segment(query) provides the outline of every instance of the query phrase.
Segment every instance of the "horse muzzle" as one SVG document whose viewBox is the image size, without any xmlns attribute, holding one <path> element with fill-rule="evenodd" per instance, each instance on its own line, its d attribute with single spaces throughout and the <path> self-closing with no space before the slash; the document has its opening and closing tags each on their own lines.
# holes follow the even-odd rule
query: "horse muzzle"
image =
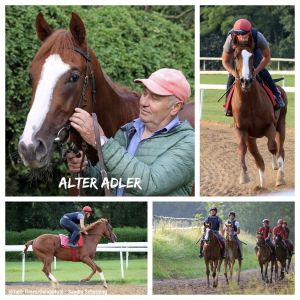
<svg viewBox="0 0 300 300">
<path fill-rule="evenodd" d="M 247 79 L 243 77 L 241 78 L 240 79 L 240 85 L 243 91 L 247 91 L 245 92 L 249 91 L 250 87 L 251 87 L 253 82 L 253 78 L 251 77 Z"/>
<path fill-rule="evenodd" d="M 113 243 L 118 241 L 116 240 L 118 240 L 116 235 L 113 233 L 112 232 L 111 238 L 111 242 Z"/>
<path fill-rule="evenodd" d="M 21 158 L 25 166 L 35 169 L 37 169 L 42 168 L 48 164 L 48 148 L 45 141 L 43 139 L 39 138 L 34 138 L 28 143 L 25 142 L 21 136 L 21 138 L 18 145 L 18 151 Z"/>
</svg>

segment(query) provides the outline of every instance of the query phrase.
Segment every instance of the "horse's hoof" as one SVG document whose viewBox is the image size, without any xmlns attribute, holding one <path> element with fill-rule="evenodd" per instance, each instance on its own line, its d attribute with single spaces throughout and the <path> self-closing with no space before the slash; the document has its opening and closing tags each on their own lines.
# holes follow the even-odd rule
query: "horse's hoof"
<svg viewBox="0 0 300 300">
<path fill-rule="evenodd" d="M 105 283 L 107 282 L 103 283 L 104 288 L 107 289 L 108 287 L 107 283 Z"/>
<path fill-rule="evenodd" d="M 83 279 L 81 279 L 80 282 L 83 283 L 89 281 L 85 278 Z"/>
<path fill-rule="evenodd" d="M 247 173 L 243 173 L 240 175 L 239 182 L 241 184 L 246 184 L 250 182 L 250 178 L 248 174 Z"/>
</svg>

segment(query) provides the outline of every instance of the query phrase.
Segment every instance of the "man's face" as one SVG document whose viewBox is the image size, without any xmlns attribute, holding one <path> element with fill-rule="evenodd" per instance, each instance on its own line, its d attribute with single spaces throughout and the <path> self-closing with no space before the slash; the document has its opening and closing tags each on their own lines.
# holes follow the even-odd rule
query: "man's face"
<svg viewBox="0 0 300 300">
<path fill-rule="evenodd" d="M 282 224 L 282 227 L 285 228 L 286 226 L 286 224 Z"/>
<path fill-rule="evenodd" d="M 86 212 L 85 214 L 88 219 L 91 215 L 89 212 Z"/>
<path fill-rule="evenodd" d="M 214 216 L 216 215 L 216 211 L 215 210 L 211 210 L 210 213 L 213 217 Z"/>
<path fill-rule="evenodd" d="M 263 224 L 263 227 L 266 227 L 268 225 L 265 221 Z"/>
<path fill-rule="evenodd" d="M 174 108 L 175 104 L 171 99 L 170 101 L 170 96 L 160 96 L 155 94 L 151 92 L 145 87 L 143 93 L 140 99 L 140 112 L 139 117 L 145 123 L 146 127 L 148 123 L 155 126 L 158 126 L 166 120 L 170 120 L 176 115 L 180 108 L 179 107 L 178 111 Z"/>
<path fill-rule="evenodd" d="M 229 218 L 232 222 L 235 218 L 232 214 L 229 216 Z"/>
<path fill-rule="evenodd" d="M 251 32 L 246 33 L 248 34 L 241 35 L 237 35 L 238 39 L 240 42 L 244 42 L 248 41 L 249 37 L 249 36 Z"/>
</svg>

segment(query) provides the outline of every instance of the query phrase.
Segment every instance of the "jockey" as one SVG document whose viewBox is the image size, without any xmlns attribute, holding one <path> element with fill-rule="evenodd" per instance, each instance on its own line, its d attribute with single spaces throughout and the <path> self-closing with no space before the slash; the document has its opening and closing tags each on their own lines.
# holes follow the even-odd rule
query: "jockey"
<svg viewBox="0 0 300 300">
<path fill-rule="evenodd" d="M 288 249 L 290 253 L 290 254 L 294 254 L 293 252 L 294 248 L 293 243 L 290 241 L 289 236 L 290 231 L 288 227 L 287 226 L 287 221 L 283 220 L 282 228 L 283 227 L 285 229 L 286 233 L 286 239 L 285 241 L 287 245 Z"/>
<path fill-rule="evenodd" d="M 229 73 L 227 85 L 227 91 L 232 86 L 236 78 L 238 77 L 234 68 L 233 62 L 233 58 L 234 50 L 232 44 L 233 37 L 237 36 L 238 40 L 242 42 L 246 42 L 251 34 L 255 44 L 253 54 L 254 73 L 254 78 L 258 75 L 271 90 L 275 97 L 276 102 L 275 111 L 285 106 L 280 93 L 277 88 L 270 74 L 266 68 L 270 61 L 271 57 L 269 45 L 266 39 L 262 33 L 253 28 L 251 23 L 246 19 L 240 19 L 235 22 L 232 31 L 231 29 L 223 46 L 222 61 L 223 66 Z M 232 111 L 227 111 L 225 116 L 232 116 Z"/>
<path fill-rule="evenodd" d="M 240 234 L 240 223 L 236 220 L 235 219 L 236 215 L 234 211 L 230 211 L 228 216 L 229 218 L 226 222 L 225 224 L 231 224 L 233 226 L 235 239 L 238 247 L 238 252 L 241 259 L 242 261 L 243 259 L 242 252 L 241 243 L 238 237 L 238 234 Z M 225 228 L 224 229 L 225 231 Z"/>
<path fill-rule="evenodd" d="M 269 225 L 269 219 L 264 219 L 262 223 L 264 225 L 258 229 L 257 234 L 262 234 L 263 238 L 264 238 L 267 245 L 271 248 L 274 259 L 275 257 L 275 247 L 271 240 L 272 238 L 272 229 Z"/>
<path fill-rule="evenodd" d="M 287 237 L 285 228 L 281 225 L 283 225 L 283 219 L 279 219 L 277 222 L 277 227 L 276 225 L 273 229 L 273 240 L 275 244 L 275 239 L 277 235 L 280 235 L 282 239 L 283 245 L 287 251 L 288 254 L 288 249 L 286 241 Z"/>
<path fill-rule="evenodd" d="M 76 243 L 79 237 L 80 231 L 77 225 L 81 224 L 80 225 L 81 230 L 86 236 L 88 233 L 85 226 L 84 221 L 85 217 L 89 218 L 93 212 L 91 207 L 90 206 L 86 206 L 84 207 L 83 207 L 82 211 L 73 212 L 64 214 L 62 218 L 60 220 L 60 225 L 65 229 L 69 231 L 70 235 L 69 234 L 70 238 L 68 245 L 68 246 L 73 248 L 76 247 Z"/>
<path fill-rule="evenodd" d="M 210 227 L 213 231 L 218 239 L 221 243 L 222 246 L 221 253 L 222 258 L 225 258 L 225 246 L 224 237 L 223 239 L 224 232 L 221 219 L 218 215 L 217 217 L 217 207 L 214 206 L 210 208 L 210 216 L 207 217 L 204 221 L 204 225 L 206 224 L 210 224 Z M 199 258 L 203 257 L 203 243 L 205 240 L 205 231 L 200 241 L 200 253 Z M 221 228 L 221 234 L 223 235 L 220 235 L 219 231 Z"/>
</svg>

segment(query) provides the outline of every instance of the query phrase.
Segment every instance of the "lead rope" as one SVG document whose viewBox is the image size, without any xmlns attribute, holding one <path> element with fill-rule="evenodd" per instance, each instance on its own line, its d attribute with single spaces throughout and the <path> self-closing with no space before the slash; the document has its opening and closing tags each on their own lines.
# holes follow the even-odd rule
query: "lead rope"
<svg viewBox="0 0 300 300">
<path fill-rule="evenodd" d="M 95 113 L 92 113 L 93 123 L 95 136 L 96 142 L 96 148 L 98 155 L 99 163 L 100 173 L 102 177 L 102 180 L 108 180 L 107 171 L 106 173 L 105 167 L 102 149 L 100 135 L 97 116 Z M 104 188 L 105 196 L 111 196 L 113 195 L 105 183 Z"/>
</svg>

